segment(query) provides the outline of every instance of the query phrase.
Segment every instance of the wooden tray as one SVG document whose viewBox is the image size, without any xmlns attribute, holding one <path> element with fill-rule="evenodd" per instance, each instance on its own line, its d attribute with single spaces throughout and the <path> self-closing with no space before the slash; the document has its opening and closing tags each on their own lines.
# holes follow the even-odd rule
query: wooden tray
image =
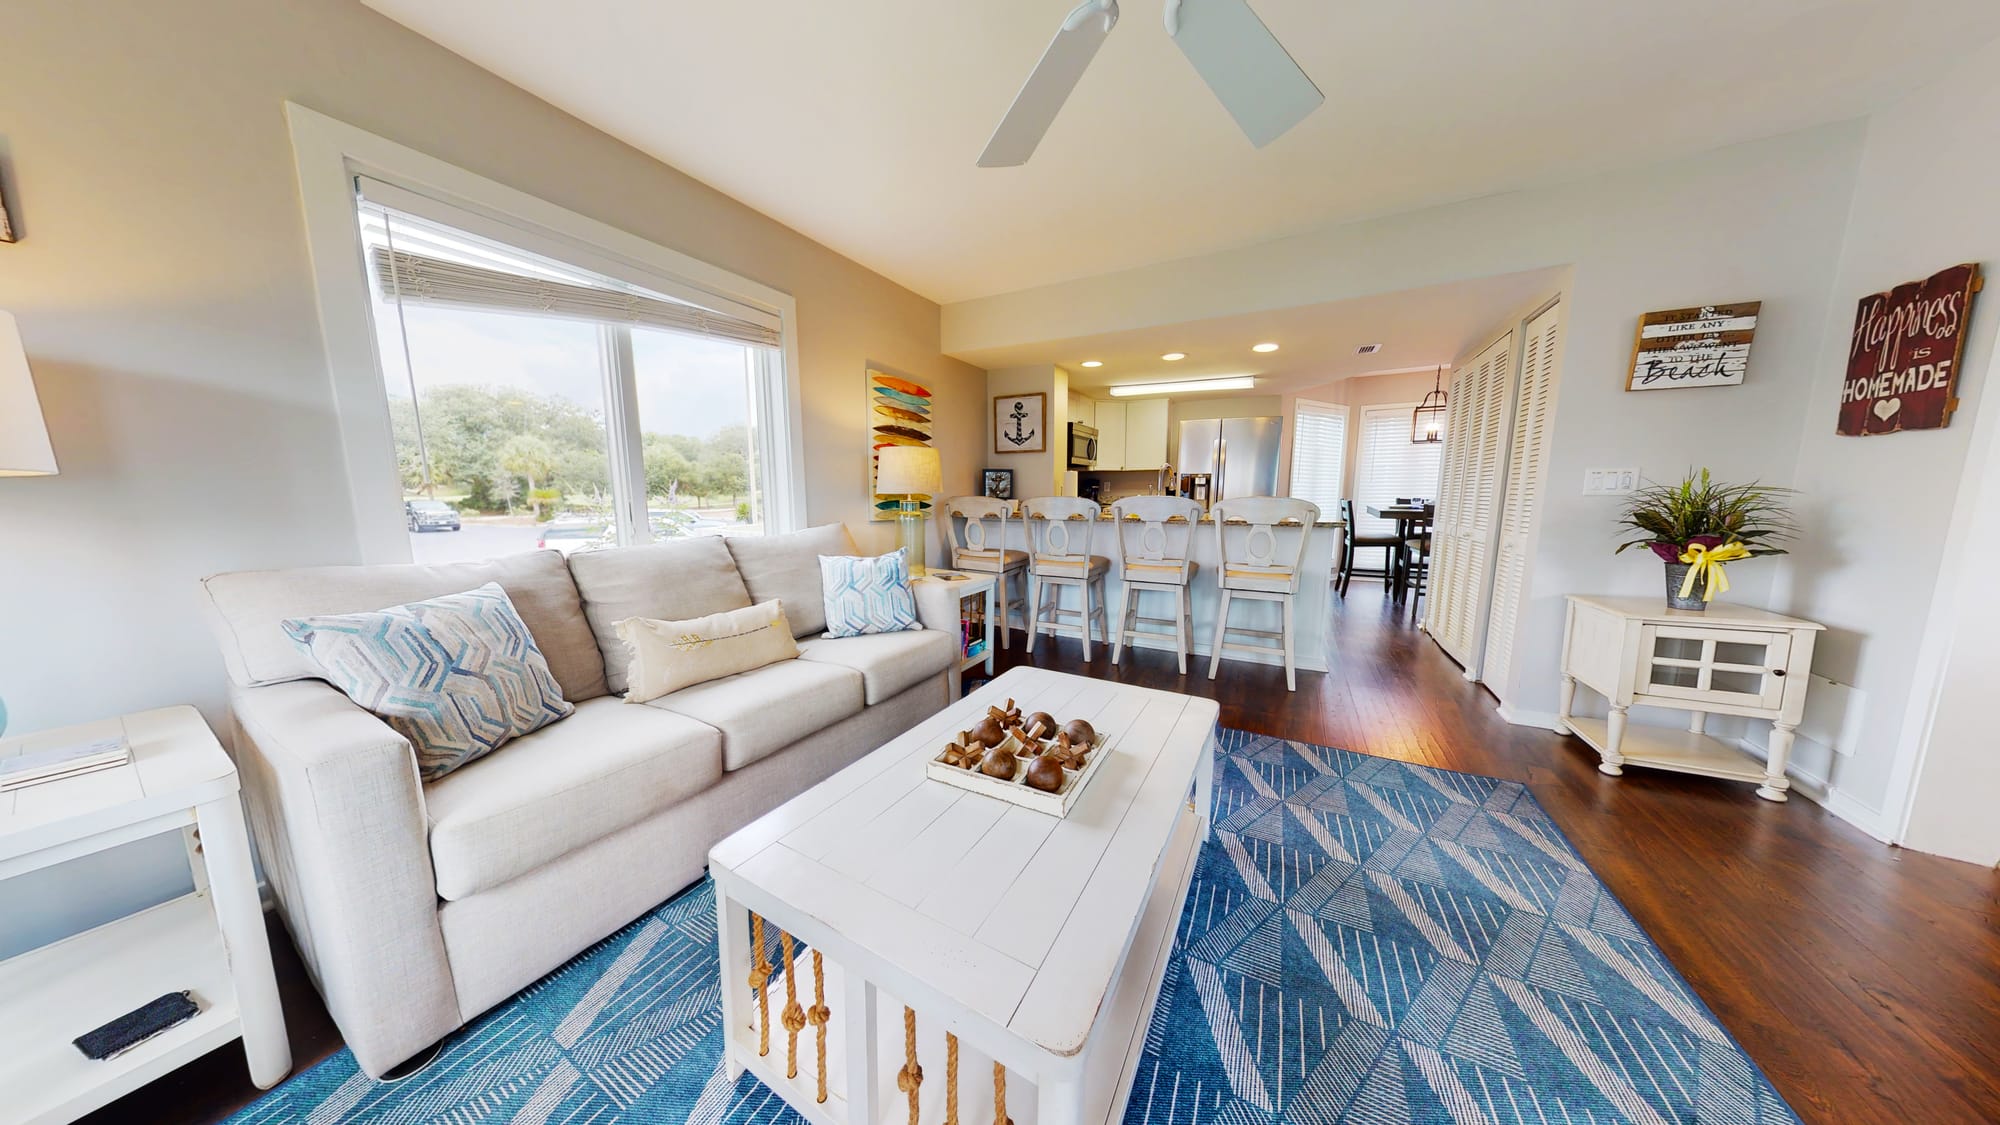
<svg viewBox="0 0 2000 1125">
<path fill-rule="evenodd" d="M 1098 772 L 1104 761 L 1116 752 L 1115 739 L 1101 734 L 1099 742 L 1089 754 L 1083 770 L 1065 770 L 1064 786 L 1054 793 L 1031 788 L 1019 780 L 1026 770 L 1026 758 L 1021 759 L 1013 780 L 1000 780 L 978 771 L 947 765 L 934 756 L 926 764 L 926 774 L 929 779 L 1011 803 L 1059 818 L 1067 815 L 1084 788 Z"/>
</svg>

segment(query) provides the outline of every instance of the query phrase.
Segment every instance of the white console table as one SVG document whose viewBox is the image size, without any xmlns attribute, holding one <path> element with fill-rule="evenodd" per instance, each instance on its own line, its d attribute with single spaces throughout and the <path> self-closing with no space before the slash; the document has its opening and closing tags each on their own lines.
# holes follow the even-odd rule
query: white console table
<svg viewBox="0 0 2000 1125">
<path fill-rule="evenodd" d="M 1672 610 L 1660 599 L 1570 595 L 1568 601 L 1558 722 L 1563 731 L 1575 734 L 1599 753 L 1601 772 L 1616 776 L 1632 765 L 1759 783 L 1757 795 L 1774 802 L 1787 800 L 1786 765 L 1804 709 L 1815 640 L 1823 625 L 1762 610 L 1716 602 L 1705 611 Z M 1705 732 L 1710 713 L 1768 719 L 1775 723 L 1765 762 Z M 1627 724 L 1628 710 L 1635 705 L 1691 711 L 1686 731 Z M 1571 714 L 1578 684 L 1602 694 L 1609 702 L 1609 715 L 1601 720 Z"/>
<path fill-rule="evenodd" d="M 71 1121 L 232 1040 L 241 1038 L 252 1080 L 261 1088 L 273 1087 L 290 1068 L 291 1061 L 233 765 L 195 708 L 180 706 L 0 740 L 0 756 L 121 736 L 129 742 L 133 759 L 123 766 L 0 794 L 0 880 L 158 834 L 181 833 L 194 877 L 194 892 L 0 963 L 0 1125 L 48 1125 Z M 70 1040 L 163 995 L 190 990 L 202 1008 L 197 1016 L 106 1060 L 88 1060 Z"/>
</svg>

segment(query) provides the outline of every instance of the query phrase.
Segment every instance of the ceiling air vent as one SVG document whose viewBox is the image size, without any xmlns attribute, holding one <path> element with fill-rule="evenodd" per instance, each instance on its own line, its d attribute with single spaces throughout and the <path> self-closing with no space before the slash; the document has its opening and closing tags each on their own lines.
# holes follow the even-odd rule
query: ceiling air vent
<svg viewBox="0 0 2000 1125">
<path fill-rule="evenodd" d="M 1360 346 L 1357 350 L 1357 354 L 1364 355 L 1371 355 L 1377 353 L 1382 349 L 1383 345 L 1379 343 L 1372 343 Z"/>
</svg>

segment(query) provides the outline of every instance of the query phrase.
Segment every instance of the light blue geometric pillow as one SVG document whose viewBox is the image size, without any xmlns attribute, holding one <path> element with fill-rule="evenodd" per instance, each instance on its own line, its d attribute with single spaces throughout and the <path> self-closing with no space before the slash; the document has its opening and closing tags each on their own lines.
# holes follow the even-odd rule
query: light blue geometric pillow
<svg viewBox="0 0 2000 1125">
<path fill-rule="evenodd" d="M 833 638 L 857 636 L 920 629 L 905 553 L 902 549 L 877 557 L 819 556 L 827 621 L 825 635 Z"/>
<path fill-rule="evenodd" d="M 284 630 L 319 666 L 327 680 L 412 743 L 423 779 L 434 780 L 506 743 L 573 713 L 532 637 L 500 584 L 490 582 L 474 590 L 372 612 L 308 617 L 283 621 Z"/>
</svg>

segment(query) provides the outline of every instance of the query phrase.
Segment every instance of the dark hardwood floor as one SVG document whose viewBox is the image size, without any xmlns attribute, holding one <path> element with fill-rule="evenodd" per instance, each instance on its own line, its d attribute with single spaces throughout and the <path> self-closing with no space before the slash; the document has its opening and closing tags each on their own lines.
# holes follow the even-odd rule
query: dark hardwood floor
<svg viewBox="0 0 2000 1125">
<path fill-rule="evenodd" d="M 1226 725 L 1430 765 L 1518 780 L 1530 788 L 1593 867 L 1806 1120 L 1821 1125 L 1947 1125 L 2000 1122 L 2000 873 L 1883 846 L 1802 798 L 1779 806 L 1757 799 L 1746 785 L 1633 769 L 1621 780 L 1602 776 L 1579 742 L 1500 721 L 1491 700 L 1370 584 L 1358 582 L 1332 619 L 1328 675 L 1300 673 L 1297 693 L 1286 693 L 1280 670 L 1232 663 L 1212 682 L 1195 665 L 1184 679 L 1165 653 L 1134 653 L 1114 669 L 1104 648 L 1086 665 L 1074 640 L 1043 644 L 1027 658 L 1018 631 L 1002 667 L 1028 663 L 1213 697 Z M 85 1120 L 96 1122 L 212 1122 L 254 1098 L 238 1049 L 224 1048 Z M 338 1038 L 280 927 L 272 926 L 286 1011 L 300 1069 L 338 1048 Z"/>
</svg>

